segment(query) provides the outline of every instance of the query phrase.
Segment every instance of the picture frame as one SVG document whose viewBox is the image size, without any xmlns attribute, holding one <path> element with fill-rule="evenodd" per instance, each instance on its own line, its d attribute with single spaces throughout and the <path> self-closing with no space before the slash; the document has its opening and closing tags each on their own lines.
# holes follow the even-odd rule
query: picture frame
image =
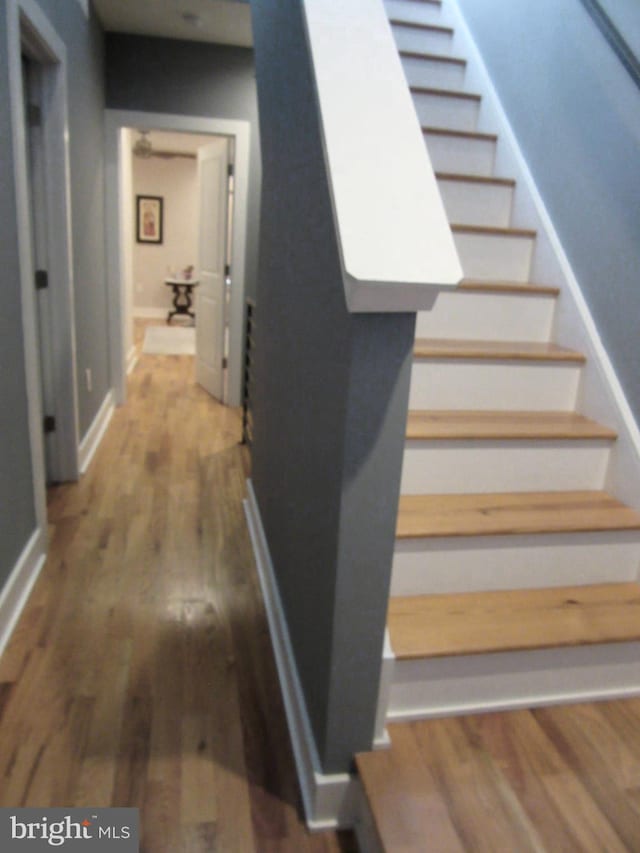
<svg viewBox="0 0 640 853">
<path fill-rule="evenodd" d="M 157 244 L 162 244 L 163 240 L 163 197 L 158 196 L 140 195 L 136 195 L 136 239 L 138 243 Z"/>
</svg>

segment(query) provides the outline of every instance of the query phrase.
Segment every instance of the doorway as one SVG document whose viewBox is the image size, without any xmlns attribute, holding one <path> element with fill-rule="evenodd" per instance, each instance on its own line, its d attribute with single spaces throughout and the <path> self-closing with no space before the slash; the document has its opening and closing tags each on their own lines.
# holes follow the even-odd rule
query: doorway
<svg viewBox="0 0 640 853">
<path fill-rule="evenodd" d="M 46 174 L 42 121 L 43 99 L 43 66 L 23 51 L 22 56 L 22 80 L 24 105 L 26 181 L 28 196 L 31 244 L 30 249 L 32 267 L 34 271 L 34 299 L 37 357 L 38 383 L 43 414 L 42 440 L 46 483 L 50 484 L 56 481 L 55 460 L 55 439 L 56 405 L 53 369 L 52 329 L 46 233 L 47 233 Z"/>
<path fill-rule="evenodd" d="M 126 397 L 125 380 L 131 345 L 127 322 L 127 306 L 129 298 L 126 287 L 126 248 L 122 230 L 126 227 L 127 213 L 122 203 L 126 190 L 126 168 L 121 136 L 122 129 L 130 128 L 221 136 L 231 140 L 233 147 L 234 173 L 233 180 L 233 203 L 231 207 L 231 252 L 232 256 L 231 285 L 225 292 L 226 296 L 228 324 L 228 352 L 225 402 L 234 407 L 241 402 L 245 280 L 246 231 L 249 164 L 250 125 L 247 121 L 204 118 L 132 111 L 106 110 L 106 172 L 107 246 L 111 336 L 111 363 L 112 381 L 117 403 L 123 403 Z"/>
<path fill-rule="evenodd" d="M 30 440 L 37 525 L 44 537 L 46 529 L 46 482 L 78 479 L 78 412 L 74 354 L 75 338 L 71 253 L 66 72 L 66 48 L 48 20 L 31 0 L 7 0 L 7 15 L 10 100 L 20 266 L 21 300 Z M 52 418 L 46 426 L 54 427 L 44 440 L 45 416 Z"/>
<path fill-rule="evenodd" d="M 166 330 L 149 329 L 145 336 L 155 353 L 165 340 L 170 351 L 173 339 L 180 352 L 190 352 L 191 342 L 196 356 L 196 379 L 213 396 L 224 403 L 228 397 L 229 330 L 231 295 L 234 286 L 233 253 L 233 217 L 226 212 L 233 210 L 233 137 L 165 131 L 150 128 L 123 128 L 120 132 L 121 170 L 122 273 L 124 282 L 125 338 L 128 371 L 134 366 L 136 351 L 133 332 L 134 322 L 154 320 L 168 324 Z"/>
</svg>

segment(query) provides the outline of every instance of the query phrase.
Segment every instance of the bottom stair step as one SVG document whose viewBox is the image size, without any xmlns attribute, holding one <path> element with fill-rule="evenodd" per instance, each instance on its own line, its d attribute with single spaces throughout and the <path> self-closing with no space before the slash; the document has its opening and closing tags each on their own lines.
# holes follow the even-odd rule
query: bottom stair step
<svg viewBox="0 0 640 853">
<path fill-rule="evenodd" d="M 637 818 L 637 792 L 628 782 L 640 776 L 640 754 L 633 747 L 640 722 L 640 703 L 633 701 L 565 706 L 535 710 L 415 722 L 389 726 L 391 749 L 357 755 L 356 764 L 363 791 L 363 817 L 369 819 L 371 843 L 362 849 L 403 853 L 482 851 L 516 851 L 523 853 L 562 851 L 630 851 L 640 849 L 640 830 Z"/>
<path fill-rule="evenodd" d="M 396 658 L 406 659 L 541 649 L 554 647 L 619 642 L 640 641 L 640 586 L 634 582 L 585 586 L 433 595 L 392 598 L 389 607 L 388 622 L 391 644 Z"/>
<path fill-rule="evenodd" d="M 636 582 L 597 585 L 391 598 L 388 621 L 390 643 L 394 656 L 386 716 L 388 722 L 483 711 L 525 708 L 561 703 L 640 695 L 640 586 Z"/>
</svg>

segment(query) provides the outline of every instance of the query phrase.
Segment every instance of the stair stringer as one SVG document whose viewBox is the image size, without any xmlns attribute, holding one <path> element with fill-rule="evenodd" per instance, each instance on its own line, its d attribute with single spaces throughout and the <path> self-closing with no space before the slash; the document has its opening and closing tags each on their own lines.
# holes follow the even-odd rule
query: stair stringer
<svg viewBox="0 0 640 853">
<path fill-rule="evenodd" d="M 516 178 L 512 212 L 512 226 L 536 229 L 537 237 L 532 259 L 530 279 L 559 286 L 561 291 L 555 310 L 552 338 L 585 354 L 588 359 L 582 370 L 576 408 L 580 412 L 615 429 L 619 436 L 611 453 L 605 488 L 630 506 L 640 510 L 640 431 L 612 363 L 607 353 L 575 274 L 531 173 L 481 55 L 456 0 L 444 0 L 448 8 L 447 21 L 454 29 L 452 55 L 464 57 L 467 61 L 465 89 L 482 93 L 478 127 L 480 131 L 498 134 L 494 174 Z"/>
</svg>

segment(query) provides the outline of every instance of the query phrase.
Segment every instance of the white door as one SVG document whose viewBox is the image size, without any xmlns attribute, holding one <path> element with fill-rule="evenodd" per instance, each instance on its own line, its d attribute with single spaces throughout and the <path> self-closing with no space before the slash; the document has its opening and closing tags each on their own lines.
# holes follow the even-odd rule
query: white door
<svg viewBox="0 0 640 853">
<path fill-rule="evenodd" d="M 199 184 L 199 285 L 197 289 L 196 314 L 196 379 L 211 395 L 222 401 L 224 397 L 224 373 L 223 368 L 225 321 L 225 255 L 227 220 L 228 145 L 226 140 L 219 140 L 198 150 Z"/>
</svg>

